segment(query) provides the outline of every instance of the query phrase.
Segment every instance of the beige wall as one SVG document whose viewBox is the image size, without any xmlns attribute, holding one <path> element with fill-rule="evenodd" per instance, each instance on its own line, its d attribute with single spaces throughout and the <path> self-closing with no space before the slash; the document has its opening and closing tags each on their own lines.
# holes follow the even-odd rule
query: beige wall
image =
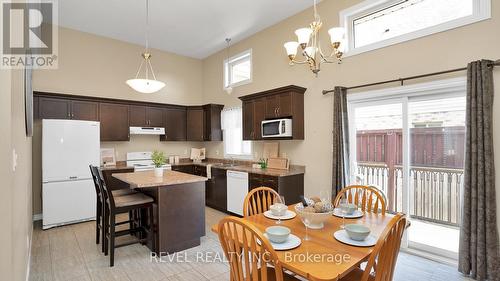
<svg viewBox="0 0 500 281">
<path fill-rule="evenodd" d="M 134 91 L 125 84 L 126 80 L 134 77 L 141 61 L 140 53 L 145 49 L 141 46 L 64 28 L 59 28 L 59 61 L 57 70 L 45 70 L 35 71 L 33 78 L 34 90 L 40 91 L 131 100 L 187 105 L 199 105 L 202 101 L 202 61 L 156 50 L 151 50 L 153 67 L 157 78 L 166 83 L 165 88 L 154 94 L 140 94 Z M 179 155 L 186 158 L 191 147 L 200 147 L 201 143 L 177 142 L 159 142 L 159 136 L 132 136 L 130 142 L 104 142 L 100 144 L 104 148 L 114 147 L 117 155 L 117 160 L 125 160 L 126 152 L 159 150 L 163 151 L 168 155 Z M 33 214 L 41 214 L 41 122 L 36 122 L 35 127 L 33 146 Z"/>
<path fill-rule="evenodd" d="M 232 95 L 228 96 L 222 89 L 222 62 L 226 52 L 222 51 L 203 60 L 203 76 L 204 102 L 214 102 L 232 106 L 240 106 L 241 102 L 236 97 L 289 84 L 302 86 L 308 89 L 305 95 L 305 141 L 281 141 L 281 150 L 287 153 L 293 163 L 306 165 L 305 186 L 306 195 L 317 194 L 320 189 L 331 187 L 332 96 L 322 96 L 321 91 L 337 85 L 348 86 L 462 67 L 471 61 L 483 58 L 496 59 L 500 58 L 500 36 L 496 36 L 495 32 L 500 26 L 500 2 L 492 1 L 493 8 L 492 19 L 452 30 L 351 57 L 345 58 L 343 64 L 323 65 L 319 77 L 315 78 L 306 66 L 296 66 L 290 67 L 283 46 L 284 42 L 295 40 L 294 32 L 297 28 L 306 26 L 312 20 L 312 11 L 309 9 L 236 44 L 231 47 L 231 55 L 252 48 L 253 58 L 253 83 L 235 88 Z M 319 12 L 322 17 L 325 29 L 339 25 L 338 12 L 361 1 L 343 0 L 325 0 L 320 3 Z M 221 144 L 208 144 L 208 156 L 213 156 L 215 150 L 223 151 Z M 495 141 L 497 150 L 500 150 L 500 124 L 495 124 Z M 500 102 L 494 104 L 496 120 L 500 120 Z M 497 68 L 495 72 L 497 88 L 500 88 L 500 72 Z M 497 165 L 497 185 L 500 190 L 500 165 Z M 328 40 L 327 32 L 323 29 L 322 38 Z M 261 152 L 261 144 L 257 142 L 257 154 Z M 329 43 L 325 41 L 322 45 L 327 48 Z M 497 164 L 500 159 L 497 152 Z"/>
<path fill-rule="evenodd" d="M 28 266 L 32 232 L 32 221 L 31 196 L 32 192 L 31 181 L 31 139 L 25 136 L 23 82 L 23 72 L 19 71 L 0 70 L 0 111 L 1 129 L 4 135 L 0 140 L 0 170 L 2 181 L 0 188 L 0 209 L 2 230 L 0 236 L 0 271 L 2 280 L 26 280 L 27 266 Z M 17 166 L 14 172 L 12 165 L 13 151 L 17 154 Z"/>
</svg>

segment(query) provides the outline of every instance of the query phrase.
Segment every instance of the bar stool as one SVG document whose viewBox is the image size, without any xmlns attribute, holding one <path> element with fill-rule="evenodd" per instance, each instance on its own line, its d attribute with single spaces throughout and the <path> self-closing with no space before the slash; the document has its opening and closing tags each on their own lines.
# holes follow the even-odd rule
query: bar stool
<svg viewBox="0 0 500 281">
<path fill-rule="evenodd" d="M 103 215 L 104 211 L 104 207 L 103 192 L 100 187 L 99 182 L 99 169 L 95 166 L 89 165 L 90 171 L 93 179 L 96 195 L 96 244 L 99 244 L 101 235 L 102 232 L 103 241 L 101 249 L 102 249 L 102 252 L 105 252 L 104 237 L 104 217 Z M 131 190 L 127 190 L 124 189 L 120 190 L 116 190 L 112 191 L 114 197 L 134 194 L 138 192 Z M 129 220 L 118 223 L 121 224 L 128 223 L 132 224 L 134 220 L 138 219 L 138 215 L 132 212 L 129 215 Z"/>
<path fill-rule="evenodd" d="M 150 242 L 154 250 L 156 247 L 154 237 L 155 227 L 154 229 L 153 207 L 154 199 L 139 192 L 134 194 L 118 196 L 116 196 L 107 187 L 102 175 L 101 171 L 98 171 L 99 177 L 99 185 L 101 188 L 103 196 L 104 207 L 103 212 L 104 223 L 102 227 L 104 230 L 103 241 L 105 253 L 110 255 L 110 267 L 114 266 L 114 253 L 116 248 L 139 243 L 144 244 Z M 116 231 L 117 226 L 126 222 L 116 223 L 116 215 L 124 213 L 128 213 L 132 212 L 141 213 L 142 210 L 147 214 L 147 225 L 143 224 L 142 220 L 136 223 L 132 224 L 130 228 L 122 231 Z M 120 236 L 136 234 L 139 233 L 144 233 L 145 237 L 141 235 L 137 239 L 117 245 L 115 239 Z"/>
</svg>

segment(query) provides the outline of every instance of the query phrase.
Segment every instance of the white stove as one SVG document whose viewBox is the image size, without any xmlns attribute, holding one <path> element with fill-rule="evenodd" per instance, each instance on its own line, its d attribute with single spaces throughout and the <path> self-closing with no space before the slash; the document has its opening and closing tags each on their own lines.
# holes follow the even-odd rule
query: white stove
<svg viewBox="0 0 500 281">
<path fill-rule="evenodd" d="M 134 171 L 143 171 L 154 170 L 155 167 L 151 158 L 152 152 L 129 152 L 131 153 L 127 153 L 127 159 L 126 157 L 127 166 L 129 166 L 134 167 Z M 171 165 L 169 164 L 165 164 L 161 167 L 166 170 L 171 170 Z"/>
</svg>

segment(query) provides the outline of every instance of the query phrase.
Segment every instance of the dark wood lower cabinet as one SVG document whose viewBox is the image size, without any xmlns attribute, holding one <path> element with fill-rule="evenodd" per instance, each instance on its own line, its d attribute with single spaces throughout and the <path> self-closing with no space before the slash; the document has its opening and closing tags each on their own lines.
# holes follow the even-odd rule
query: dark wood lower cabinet
<svg viewBox="0 0 500 281">
<path fill-rule="evenodd" d="M 249 190 L 263 186 L 268 187 L 273 189 L 285 197 L 285 203 L 288 205 L 297 203 L 301 201 L 300 196 L 304 194 L 304 174 L 286 176 L 280 177 L 258 174 L 249 174 Z"/>
<path fill-rule="evenodd" d="M 285 196 L 286 205 L 294 204 L 300 202 L 300 196 L 304 194 L 304 174 L 285 176 L 280 177 L 261 174 L 257 174 L 249 173 L 249 190 L 259 187 L 265 186 L 275 190 L 281 195 Z M 206 205 L 212 208 L 225 212 L 227 212 L 227 170 L 219 168 L 213 167 L 211 169 L 211 178 L 205 184 L 205 196 Z M 196 165 L 173 165 L 172 170 L 206 177 L 206 167 L 202 165 Z"/>
</svg>

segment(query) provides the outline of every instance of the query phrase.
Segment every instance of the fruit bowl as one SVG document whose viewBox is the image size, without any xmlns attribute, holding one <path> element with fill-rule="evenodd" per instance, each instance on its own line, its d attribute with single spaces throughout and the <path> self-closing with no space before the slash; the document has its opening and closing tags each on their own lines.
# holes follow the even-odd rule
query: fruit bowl
<svg viewBox="0 0 500 281">
<path fill-rule="evenodd" d="M 320 212 L 312 212 L 309 206 L 307 210 L 302 203 L 297 203 L 295 206 L 295 210 L 297 214 L 301 217 L 302 221 L 306 224 L 308 228 L 313 229 L 322 229 L 324 226 L 324 222 L 328 220 L 332 216 L 334 209 L 332 206 L 328 206 Z"/>
</svg>

